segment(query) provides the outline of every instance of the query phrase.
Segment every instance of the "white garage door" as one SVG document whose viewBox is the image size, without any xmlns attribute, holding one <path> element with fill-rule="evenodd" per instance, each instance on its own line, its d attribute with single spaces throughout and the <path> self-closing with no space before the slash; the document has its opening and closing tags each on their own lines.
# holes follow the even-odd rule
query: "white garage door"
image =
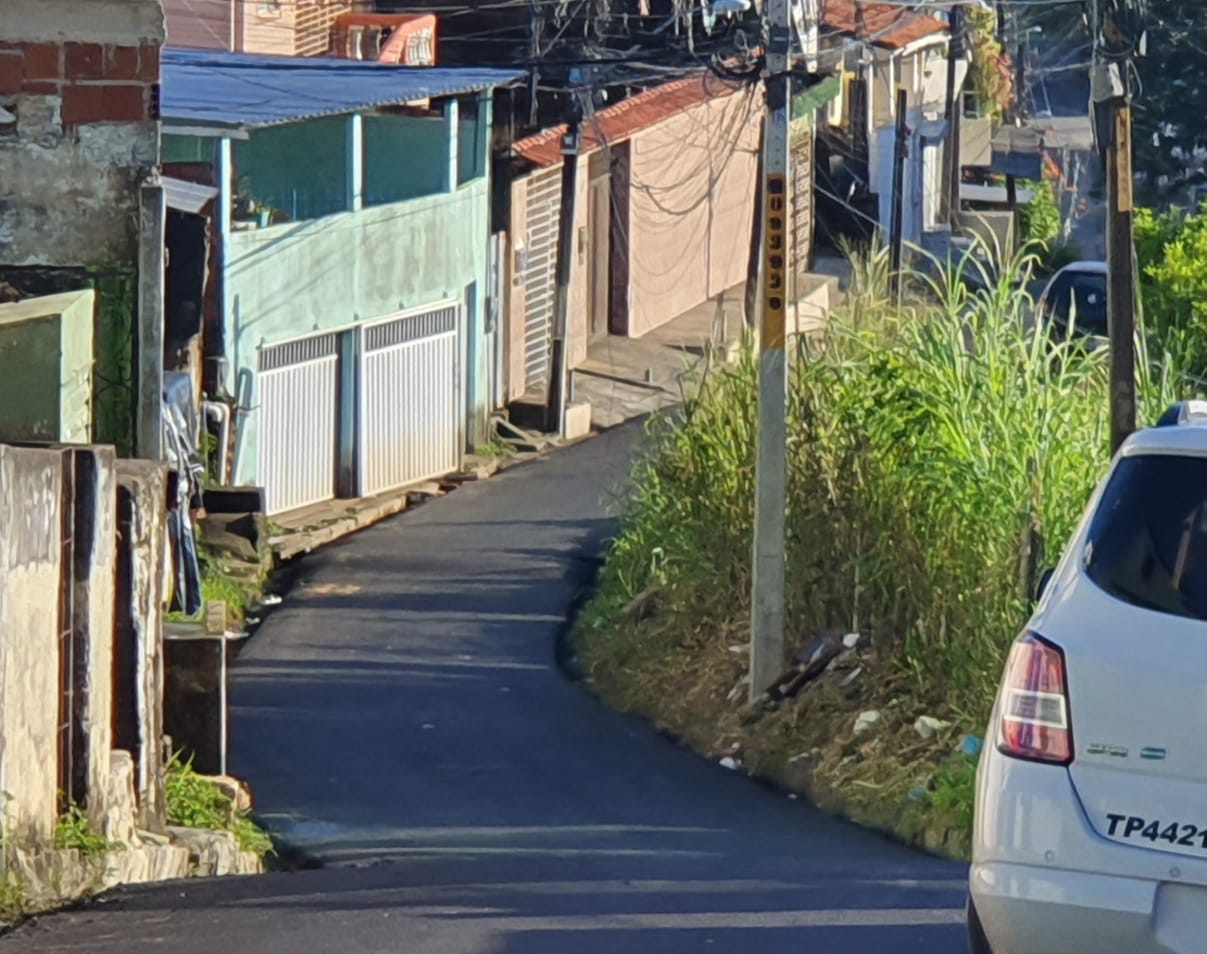
<svg viewBox="0 0 1207 954">
<path fill-rule="evenodd" d="M 258 365 L 259 413 L 259 481 L 265 490 L 267 512 L 273 515 L 333 498 L 336 490 L 339 351 L 338 334 L 324 334 L 260 349 Z"/>
<path fill-rule="evenodd" d="M 461 459 L 461 425 L 459 380 L 461 305 L 449 302 L 368 325 L 361 328 L 358 457 L 359 493 L 366 495 L 446 474 L 458 469 Z"/>
</svg>

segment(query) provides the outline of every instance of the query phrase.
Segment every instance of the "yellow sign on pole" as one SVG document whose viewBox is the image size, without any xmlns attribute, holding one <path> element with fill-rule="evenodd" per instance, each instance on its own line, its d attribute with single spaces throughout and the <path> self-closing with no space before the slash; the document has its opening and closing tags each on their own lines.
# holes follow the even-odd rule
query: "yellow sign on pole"
<svg viewBox="0 0 1207 954">
<path fill-rule="evenodd" d="M 783 350 L 785 343 L 788 287 L 788 217 L 789 211 L 787 179 L 784 175 L 773 174 L 766 177 L 764 220 L 766 233 L 765 248 L 765 291 L 763 325 L 760 346 L 762 350 Z"/>
</svg>

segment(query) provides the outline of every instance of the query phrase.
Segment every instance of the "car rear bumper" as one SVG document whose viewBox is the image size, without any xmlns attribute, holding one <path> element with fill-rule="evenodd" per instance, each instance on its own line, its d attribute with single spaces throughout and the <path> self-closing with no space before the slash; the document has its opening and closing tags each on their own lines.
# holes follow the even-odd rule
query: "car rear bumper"
<svg viewBox="0 0 1207 954">
<path fill-rule="evenodd" d="M 1207 889 L 1190 885 L 1157 882 L 1007 864 L 974 863 L 970 875 L 970 891 L 986 934 L 996 954 L 1201 954 L 1207 941 Z"/>
</svg>

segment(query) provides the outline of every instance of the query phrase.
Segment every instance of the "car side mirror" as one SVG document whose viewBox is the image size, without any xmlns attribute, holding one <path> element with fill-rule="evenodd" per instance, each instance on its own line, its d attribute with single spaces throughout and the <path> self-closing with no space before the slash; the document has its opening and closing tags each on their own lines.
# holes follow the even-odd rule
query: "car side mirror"
<svg viewBox="0 0 1207 954">
<path fill-rule="evenodd" d="M 1034 597 L 1036 602 L 1041 601 L 1055 573 L 1055 568 L 1048 568 L 1042 574 L 1035 589 Z"/>
</svg>

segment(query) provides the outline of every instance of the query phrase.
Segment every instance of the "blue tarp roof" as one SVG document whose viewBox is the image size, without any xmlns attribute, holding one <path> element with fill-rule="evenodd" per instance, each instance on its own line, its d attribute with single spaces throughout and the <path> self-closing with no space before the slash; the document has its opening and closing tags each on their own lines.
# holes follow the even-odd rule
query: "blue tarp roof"
<svg viewBox="0 0 1207 954">
<path fill-rule="evenodd" d="M 175 48 L 163 52 L 161 115 L 166 122 L 241 127 L 259 127 L 324 116 L 358 112 L 376 107 L 476 92 L 507 84 L 524 76 L 522 72 L 474 67 L 405 67 L 344 59 L 264 56 Z"/>
</svg>

